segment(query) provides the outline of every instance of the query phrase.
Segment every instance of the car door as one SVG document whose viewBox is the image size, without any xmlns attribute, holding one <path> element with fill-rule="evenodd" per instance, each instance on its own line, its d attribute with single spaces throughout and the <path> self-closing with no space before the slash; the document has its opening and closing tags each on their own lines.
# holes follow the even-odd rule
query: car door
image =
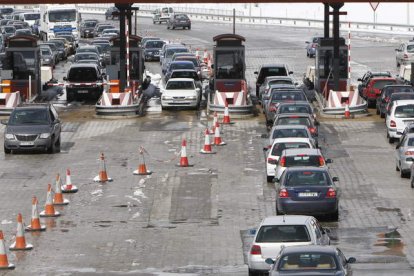
<svg viewBox="0 0 414 276">
<path fill-rule="evenodd" d="M 404 136 L 402 140 L 397 144 L 395 153 L 396 155 L 396 162 L 399 164 L 403 155 L 405 151 L 407 139 L 407 136 Z"/>
<path fill-rule="evenodd" d="M 50 114 L 51 121 L 53 125 L 53 133 L 56 138 L 56 139 L 60 139 L 61 128 L 61 124 L 59 120 L 58 119 L 58 114 L 53 106 L 54 105 L 51 105 L 49 110 Z"/>
</svg>

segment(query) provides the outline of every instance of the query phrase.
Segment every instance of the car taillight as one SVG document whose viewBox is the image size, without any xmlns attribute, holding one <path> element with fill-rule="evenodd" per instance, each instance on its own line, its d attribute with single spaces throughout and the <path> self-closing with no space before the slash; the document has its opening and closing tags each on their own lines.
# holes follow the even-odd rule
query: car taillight
<svg viewBox="0 0 414 276">
<path fill-rule="evenodd" d="M 276 165 L 277 164 L 277 160 L 273 158 L 268 158 L 267 160 L 269 164 Z"/>
<path fill-rule="evenodd" d="M 312 127 L 309 127 L 309 130 L 311 134 L 316 134 L 316 128 Z"/>
<path fill-rule="evenodd" d="M 284 157 L 281 157 L 279 164 L 281 167 L 285 167 L 286 165 L 286 156 L 282 156 Z"/>
<path fill-rule="evenodd" d="M 275 104 L 273 104 L 269 107 L 269 111 L 272 112 L 276 112 L 277 108 Z"/>
<path fill-rule="evenodd" d="M 325 161 L 323 157 L 321 156 L 319 156 L 319 162 L 320 166 L 324 166 L 325 165 Z"/>
<path fill-rule="evenodd" d="M 336 196 L 336 192 L 333 188 L 329 188 L 326 195 L 327 198 L 335 198 Z"/>
<path fill-rule="evenodd" d="M 261 255 L 261 247 L 258 245 L 254 245 L 251 247 L 250 254 L 253 255 Z"/>
<path fill-rule="evenodd" d="M 281 189 L 279 192 L 279 197 L 282 198 L 288 198 L 289 196 L 288 191 L 285 189 Z"/>
<path fill-rule="evenodd" d="M 390 127 L 396 127 L 396 122 L 393 120 L 391 120 L 390 123 Z"/>
<path fill-rule="evenodd" d="M 408 156 L 414 155 L 414 151 L 407 151 L 406 150 L 405 155 L 410 155 Z"/>
</svg>

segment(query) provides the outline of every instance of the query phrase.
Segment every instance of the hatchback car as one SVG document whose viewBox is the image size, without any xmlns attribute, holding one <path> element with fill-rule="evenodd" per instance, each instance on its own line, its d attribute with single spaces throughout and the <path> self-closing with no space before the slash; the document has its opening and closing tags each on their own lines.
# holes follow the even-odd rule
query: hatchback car
<svg viewBox="0 0 414 276">
<path fill-rule="evenodd" d="M 405 135 L 404 136 L 401 141 L 397 144 L 395 152 L 396 171 L 399 171 L 402 178 L 409 177 L 411 172 L 411 167 L 413 163 L 414 153 L 414 133 L 409 133 Z"/>
<path fill-rule="evenodd" d="M 385 77 L 373 77 L 375 78 L 371 78 L 362 92 L 362 97 L 367 101 L 368 105 L 368 107 L 375 107 L 377 99 L 380 96 L 381 90 L 384 86 L 389 85 L 393 85 L 397 84 L 397 80 L 395 78 Z"/>
<path fill-rule="evenodd" d="M 7 126 L 4 132 L 4 152 L 9 155 L 12 151 L 31 150 L 39 150 L 46 151 L 50 153 L 60 152 L 61 138 L 61 123 L 59 119 L 58 114 L 52 104 L 24 104 L 15 108 L 7 121 L 3 121 L 1 122 Z"/>
<path fill-rule="evenodd" d="M 362 96 L 363 89 L 366 87 L 370 79 L 376 77 L 392 77 L 391 72 L 388 71 L 378 72 L 367 71 L 361 78 L 357 78 L 360 83 L 358 85 L 358 91 L 361 96 Z"/>
<path fill-rule="evenodd" d="M 269 146 L 264 148 L 265 151 L 268 151 L 266 155 L 266 172 L 267 182 L 271 182 L 275 176 L 275 169 L 278 164 L 280 156 L 285 149 L 302 149 L 315 148 L 313 141 L 308 138 L 290 137 L 285 138 L 280 138 L 274 139 L 273 143 Z"/>
<path fill-rule="evenodd" d="M 296 86 L 298 84 L 294 78 L 289 76 L 269 76 L 264 79 L 263 83 L 259 88 L 259 94 L 258 96 L 260 101 L 262 99 L 262 95 L 264 95 L 268 93 L 272 85 L 280 84 Z"/>
<path fill-rule="evenodd" d="M 55 67 L 55 59 L 53 53 L 49 47 L 40 47 L 41 62 L 41 66 L 49 66 L 53 68 Z"/>
<path fill-rule="evenodd" d="M 265 261 L 268 258 L 275 258 L 279 253 L 282 248 L 287 247 L 301 245 L 330 245 L 330 239 L 327 233 L 328 231 L 321 226 L 317 219 L 311 216 L 304 216 L 288 215 L 286 216 L 273 216 L 264 218 L 255 232 L 252 244 L 248 253 L 248 267 L 249 275 L 258 275 L 269 271 L 270 267 Z"/>
<path fill-rule="evenodd" d="M 274 261 L 271 257 L 264 261 L 272 266 L 269 272 L 269 276 L 280 276 L 287 275 L 291 276 L 306 275 L 319 275 L 352 276 L 353 271 L 350 264 L 357 262 L 354 257 L 346 258 L 340 249 L 332 246 L 308 245 L 296 245 L 298 246 L 285 247 L 281 249 L 279 256 Z"/>
<path fill-rule="evenodd" d="M 184 28 L 191 29 L 191 21 L 187 15 L 187 14 L 180 13 L 176 13 L 171 15 L 167 22 L 167 29 L 174 29 L 179 28 L 186 29 Z"/>
<path fill-rule="evenodd" d="M 390 108 L 387 113 L 386 120 L 387 134 L 387 138 L 389 143 L 393 143 L 395 139 L 399 139 L 402 135 L 403 132 L 407 125 L 414 122 L 414 100 L 399 100 L 391 103 Z"/>
<path fill-rule="evenodd" d="M 307 167 L 290 167 L 285 170 L 281 177 L 279 182 L 276 182 L 276 214 L 280 215 L 287 214 L 294 214 L 322 216 L 328 216 L 333 220 L 338 220 L 339 210 L 339 199 L 340 195 L 339 190 L 335 183 L 339 179 L 331 176 L 327 168 Z"/>
<path fill-rule="evenodd" d="M 288 102 L 280 103 L 275 113 L 275 116 L 278 116 L 280 114 L 292 114 L 297 113 L 310 114 L 313 119 L 315 125 L 319 124 L 317 120 L 316 115 L 312 106 L 309 102 L 303 101 L 297 101 L 293 102 Z"/>
<path fill-rule="evenodd" d="M 399 47 L 395 49 L 396 57 L 396 63 L 397 67 L 401 65 L 401 64 L 406 65 L 404 64 L 409 64 L 413 62 L 414 62 L 414 42 L 410 42 L 412 41 L 408 42 L 405 42 L 399 45 Z"/>
<path fill-rule="evenodd" d="M 386 107 L 390 100 L 390 98 L 393 93 L 404 92 L 410 93 L 414 93 L 414 88 L 410 85 L 387 85 L 382 88 L 380 96 L 377 98 L 376 107 L 376 112 L 378 116 L 379 114 L 381 118 L 384 118 L 386 113 Z"/>
<path fill-rule="evenodd" d="M 271 76 L 288 76 L 294 73 L 293 72 L 292 70 L 291 72 L 286 64 L 265 64 L 261 66 L 260 66 L 259 70 L 254 72 L 255 76 L 256 74 L 256 96 L 259 97 L 259 91 L 260 87 L 263 83 L 266 77 Z"/>
<path fill-rule="evenodd" d="M 195 70 L 194 64 L 190 61 L 172 61 L 169 65 L 165 73 L 165 82 L 167 82 L 171 75 L 172 71 L 180 69 Z"/>
<path fill-rule="evenodd" d="M 80 34 L 82 38 L 93 38 L 94 36 L 94 31 L 95 27 L 98 22 L 98 20 L 93 20 L 95 21 L 86 21 L 81 23 L 80 30 Z"/>
</svg>

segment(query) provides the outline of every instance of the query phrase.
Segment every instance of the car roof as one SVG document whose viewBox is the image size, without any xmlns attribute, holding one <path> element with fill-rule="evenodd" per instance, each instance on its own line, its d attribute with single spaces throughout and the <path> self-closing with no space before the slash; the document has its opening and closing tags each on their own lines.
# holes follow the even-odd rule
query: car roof
<svg viewBox="0 0 414 276">
<path fill-rule="evenodd" d="M 294 148 L 289 148 L 291 149 L 285 149 L 283 154 L 281 155 L 290 156 L 294 156 L 303 154 L 304 155 L 322 155 L 320 149 L 316 148 L 302 148 L 298 149 Z"/>
<path fill-rule="evenodd" d="M 288 246 L 283 248 L 282 250 L 282 254 L 289 254 L 305 252 L 310 252 L 308 253 L 314 252 L 330 254 L 335 254 L 337 250 L 337 248 L 333 246 L 325 245 L 296 245 L 292 246 Z"/>
<path fill-rule="evenodd" d="M 277 118 L 293 118 L 302 117 L 309 118 L 312 116 L 308 113 L 282 113 L 277 115 Z"/>
<path fill-rule="evenodd" d="M 394 102 L 394 106 L 400 106 L 405 105 L 414 104 L 414 99 L 410 99 L 406 100 L 397 100 Z"/>
<path fill-rule="evenodd" d="M 310 138 L 302 137 L 286 137 L 282 138 L 276 138 L 274 139 L 272 144 L 279 143 L 292 142 L 296 142 L 311 143 Z"/>
<path fill-rule="evenodd" d="M 270 216 L 263 219 L 260 226 L 271 225 L 285 224 L 287 225 L 304 224 L 312 218 L 311 216 L 297 215 L 286 215 L 280 216 Z"/>
<path fill-rule="evenodd" d="M 168 82 L 170 82 L 170 80 L 172 81 L 176 81 L 174 82 L 179 81 L 189 81 L 193 82 L 195 80 L 192 78 L 172 78 L 174 79 L 169 79 Z"/>
<path fill-rule="evenodd" d="M 327 172 L 328 170 L 328 168 L 326 167 L 319 167 L 301 166 L 297 166 L 293 167 L 287 167 L 285 171 L 287 172 L 294 171 L 314 171 Z"/>
<path fill-rule="evenodd" d="M 294 81 L 294 78 L 290 76 L 268 76 L 264 78 L 266 79 L 265 80 L 290 80 Z"/>
<path fill-rule="evenodd" d="M 176 69 L 172 70 L 172 73 L 177 72 L 192 72 L 197 73 L 197 71 L 193 69 Z"/>
<path fill-rule="evenodd" d="M 278 126 L 273 126 L 271 132 L 272 132 L 277 129 L 297 129 L 299 128 L 308 129 L 307 126 L 303 125 L 276 125 Z"/>
<path fill-rule="evenodd" d="M 170 65 L 177 64 L 189 64 L 193 65 L 193 62 L 185 60 L 175 60 L 171 62 Z"/>
<path fill-rule="evenodd" d="M 375 77 L 371 78 L 370 82 L 375 81 L 373 82 L 380 80 L 392 80 L 396 81 L 396 79 L 392 77 L 378 76 L 379 77 Z"/>
<path fill-rule="evenodd" d="M 291 102 L 281 102 L 279 105 L 279 107 L 283 105 L 290 105 L 288 106 L 297 105 L 307 105 L 312 107 L 310 103 L 306 101 L 295 101 Z"/>
<path fill-rule="evenodd" d="M 98 69 L 98 66 L 96 64 L 92 63 L 75 63 L 71 64 L 71 65 L 69 69 L 74 68 L 84 68 L 93 67 L 97 69 Z"/>
<path fill-rule="evenodd" d="M 276 67 L 286 67 L 286 64 L 280 63 L 276 63 L 274 64 L 265 64 L 261 65 L 261 68 L 265 68 Z"/>
</svg>

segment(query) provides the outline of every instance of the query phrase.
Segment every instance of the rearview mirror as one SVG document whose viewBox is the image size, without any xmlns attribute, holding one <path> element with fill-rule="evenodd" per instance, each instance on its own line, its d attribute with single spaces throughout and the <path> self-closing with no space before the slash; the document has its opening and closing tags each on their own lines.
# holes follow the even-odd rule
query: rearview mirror
<svg viewBox="0 0 414 276">
<path fill-rule="evenodd" d="M 356 261 L 357 260 L 353 257 L 349 257 L 351 258 L 347 259 L 347 263 L 355 263 Z"/>
<path fill-rule="evenodd" d="M 333 163 L 333 160 L 331 159 L 327 159 L 326 158 L 325 163 L 330 164 L 328 163 Z"/>
<path fill-rule="evenodd" d="M 63 79 L 65 81 L 67 81 L 68 80 L 66 76 L 64 76 Z"/>
<path fill-rule="evenodd" d="M 274 261 L 270 258 L 268 258 L 265 260 L 265 264 L 266 263 L 270 265 L 274 264 Z"/>
<path fill-rule="evenodd" d="M 258 71 L 255 71 L 254 74 L 258 74 Z"/>
<path fill-rule="evenodd" d="M 337 182 L 339 181 L 339 178 L 338 177 L 334 177 L 333 176 L 332 181 Z"/>
<path fill-rule="evenodd" d="M 362 79 L 360 78 L 358 78 L 357 81 L 362 81 Z"/>
</svg>

